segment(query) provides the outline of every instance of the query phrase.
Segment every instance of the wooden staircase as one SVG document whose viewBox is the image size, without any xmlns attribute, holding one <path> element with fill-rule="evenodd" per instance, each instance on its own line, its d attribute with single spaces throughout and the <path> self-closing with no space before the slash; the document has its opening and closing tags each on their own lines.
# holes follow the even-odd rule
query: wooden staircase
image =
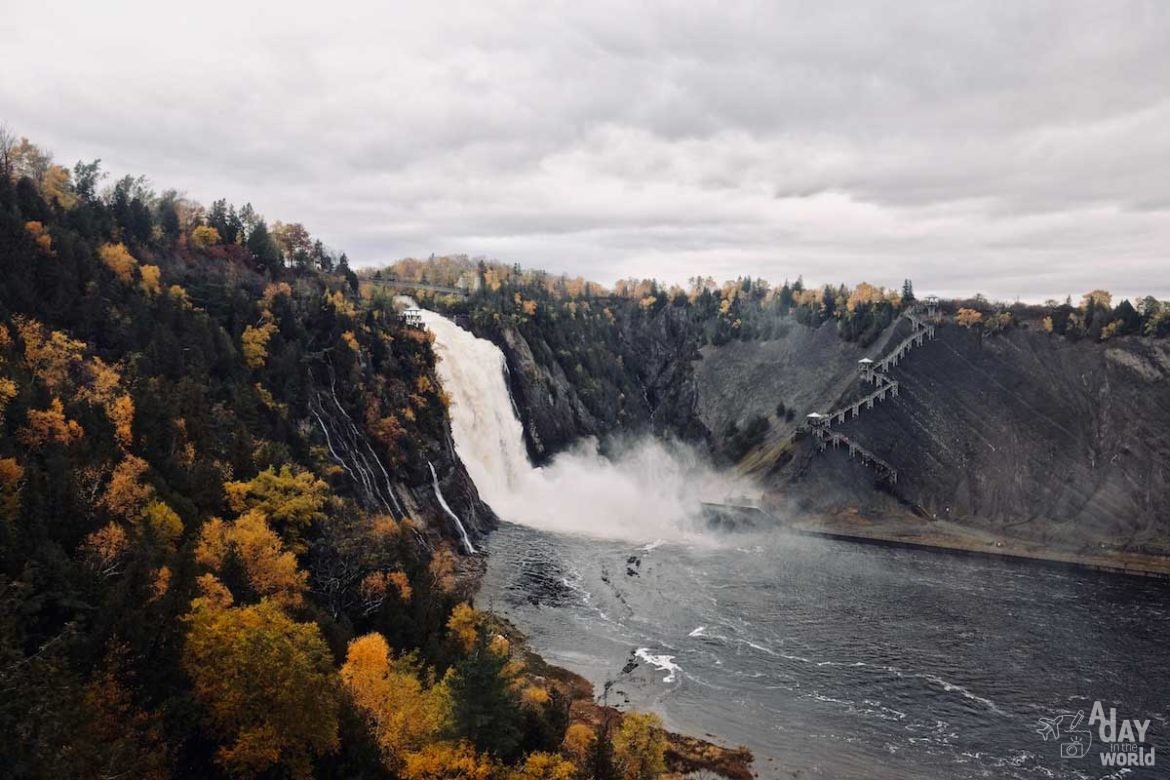
<svg viewBox="0 0 1170 780">
<path fill-rule="evenodd" d="M 863 464 L 874 469 L 880 478 L 891 484 L 897 484 L 898 472 L 891 464 L 843 434 L 830 429 L 835 424 L 842 424 L 848 419 L 858 417 L 864 409 L 874 409 L 874 404 L 899 395 L 899 383 L 888 375 L 887 371 L 904 359 L 913 348 L 922 346 L 926 340 L 935 338 L 935 329 L 939 318 L 936 299 L 932 297 L 921 303 L 915 303 L 902 314 L 912 325 L 911 333 L 879 360 L 865 358 L 859 361 L 859 375 L 861 382 L 873 385 L 875 389 L 850 403 L 839 407 L 827 413 L 815 413 L 808 415 L 808 429 L 818 443 L 818 452 L 823 452 L 830 446 L 834 448 L 847 447 L 850 457 L 859 458 Z"/>
</svg>

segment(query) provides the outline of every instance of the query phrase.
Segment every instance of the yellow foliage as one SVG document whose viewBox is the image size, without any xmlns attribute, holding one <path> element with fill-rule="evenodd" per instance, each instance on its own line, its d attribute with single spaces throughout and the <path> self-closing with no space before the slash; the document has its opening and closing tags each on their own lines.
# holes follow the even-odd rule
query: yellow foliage
<svg viewBox="0 0 1170 780">
<path fill-rule="evenodd" d="M 266 322 L 257 327 L 247 326 L 241 336 L 241 348 L 244 359 L 249 368 L 258 369 L 264 366 L 268 356 L 267 345 L 272 335 L 277 329 L 273 323 Z"/>
<path fill-rule="evenodd" d="M 406 780 L 492 780 L 498 769 L 490 757 L 477 754 L 473 746 L 467 742 L 441 742 L 428 745 L 420 751 L 406 755 L 405 767 L 400 775 Z"/>
<path fill-rule="evenodd" d="M 615 760 L 625 780 L 646 780 L 656 777 L 665 771 L 665 752 L 667 743 L 660 719 L 654 714 L 633 712 L 625 715 L 613 741 Z"/>
<path fill-rule="evenodd" d="M 205 593 L 192 601 L 192 609 L 185 619 L 189 627 L 182 663 L 192 681 L 194 693 L 207 712 L 212 732 L 226 742 L 217 752 L 217 762 L 231 774 L 255 776 L 283 764 L 294 778 L 311 778 L 313 758 L 337 749 L 339 700 L 331 655 L 316 623 L 298 623 L 287 617 L 276 603 L 265 601 L 253 606 L 232 607 L 230 598 L 211 576 L 200 580 Z"/>
<path fill-rule="evenodd" d="M 191 233 L 191 244 L 198 249 L 202 249 L 219 244 L 221 241 L 221 237 L 217 229 L 210 226 L 201 225 L 194 228 Z"/>
<path fill-rule="evenodd" d="M 1054 324 L 1053 320 L 1051 316 L 1047 316 L 1043 318 L 1042 325 L 1042 330 L 1046 333 L 1052 333 L 1054 330 Z"/>
<path fill-rule="evenodd" d="M 28 424 L 17 432 L 17 437 L 25 446 L 36 449 L 50 443 L 57 443 L 68 446 L 84 437 L 84 430 L 80 424 L 67 418 L 64 413 L 63 406 L 59 398 L 54 397 L 47 410 L 28 410 Z"/>
<path fill-rule="evenodd" d="M 1112 294 L 1105 290 L 1098 289 L 1089 292 L 1084 295 L 1082 299 L 1082 308 L 1087 308 L 1090 302 L 1099 307 L 1112 308 Z"/>
<path fill-rule="evenodd" d="M 104 264 L 111 269 L 120 280 L 125 283 L 131 283 L 134 279 L 134 274 L 138 264 L 136 260 L 122 243 L 114 244 L 108 243 L 99 247 L 99 255 Z"/>
<path fill-rule="evenodd" d="M 392 659 L 387 641 L 379 633 L 370 633 L 349 643 L 346 661 L 340 672 L 342 682 L 357 708 L 363 713 L 380 748 L 384 765 L 391 770 L 399 769 L 406 761 L 408 753 L 419 750 L 432 741 L 446 728 L 451 712 L 450 694 L 444 682 L 426 688 L 411 658 Z"/>
<path fill-rule="evenodd" d="M 140 288 L 147 294 L 151 296 L 158 295 L 161 291 L 161 282 L 160 284 L 161 272 L 159 266 L 155 265 L 143 265 L 140 270 L 141 274 Z"/>
<path fill-rule="evenodd" d="M 506 780 L 572 780 L 576 777 L 577 769 L 575 765 L 558 755 L 544 752 L 534 752 L 527 757 L 522 767 L 507 773 Z"/>
<path fill-rule="evenodd" d="M 467 603 L 463 602 L 454 607 L 447 623 L 449 634 L 462 649 L 465 653 L 470 652 L 475 645 L 482 622 L 482 616 Z"/>
<path fill-rule="evenodd" d="M 585 765 L 592 754 L 596 736 L 594 729 L 583 723 L 578 722 L 570 725 L 566 731 L 561 747 L 562 752 L 579 765 Z"/>
<path fill-rule="evenodd" d="M 41 180 L 41 188 L 45 198 L 51 202 L 55 201 L 62 209 L 68 210 L 76 206 L 78 199 L 73 190 L 70 172 L 61 166 L 53 164 L 48 167 Z"/>
<path fill-rule="evenodd" d="M 356 353 L 360 354 L 361 348 L 353 331 L 348 330 L 342 333 L 342 339 L 349 349 Z"/>
<path fill-rule="evenodd" d="M 142 513 L 141 525 L 152 537 L 161 541 L 167 545 L 173 545 L 181 536 L 183 529 L 183 524 L 181 519 L 173 509 L 163 502 L 155 500 L 151 502 Z"/>
<path fill-rule="evenodd" d="M 252 509 L 230 524 L 214 517 L 204 524 L 195 552 L 196 562 L 216 572 L 221 572 L 230 553 L 234 554 L 246 574 L 249 586 L 259 597 L 269 599 L 283 607 L 297 607 L 303 603 L 303 595 L 307 588 L 307 573 L 298 569 L 295 554 L 285 550 L 280 538 L 269 527 L 263 512 Z"/>
<path fill-rule="evenodd" d="M 248 481 L 229 482 L 223 485 L 230 505 L 234 512 L 240 513 L 258 508 L 279 531 L 295 552 L 300 550 L 300 532 L 315 521 L 324 520 L 323 510 L 329 495 L 328 485 L 308 471 L 295 471 L 286 464 L 278 471 L 272 468 L 267 469 Z"/>
<path fill-rule="evenodd" d="M 550 696 L 547 690 L 538 686 L 528 686 L 521 692 L 521 703 L 531 709 L 539 709 L 550 702 Z"/>
<path fill-rule="evenodd" d="M 881 302 L 885 299 L 885 291 L 881 288 L 862 281 L 852 291 L 847 300 L 846 307 L 849 312 L 854 312 L 859 306 L 866 306 Z"/>
<path fill-rule="evenodd" d="M 977 310 L 966 308 L 960 308 L 954 317 L 957 324 L 963 327 L 971 328 L 981 325 L 983 318 L 982 313 Z"/>
</svg>

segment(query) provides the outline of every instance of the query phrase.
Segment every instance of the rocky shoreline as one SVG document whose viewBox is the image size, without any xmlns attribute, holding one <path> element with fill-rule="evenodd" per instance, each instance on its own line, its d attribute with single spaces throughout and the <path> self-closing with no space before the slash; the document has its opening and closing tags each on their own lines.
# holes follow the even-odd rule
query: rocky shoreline
<svg viewBox="0 0 1170 780">
<path fill-rule="evenodd" d="M 624 716 L 618 708 L 597 703 L 593 685 L 582 676 L 564 668 L 552 665 L 531 649 L 524 634 L 506 618 L 493 614 L 495 630 L 507 639 L 512 648 L 513 656 L 523 661 L 527 675 L 537 682 L 556 688 L 570 704 L 569 713 L 570 724 L 581 723 L 593 729 L 605 728 L 616 730 Z M 664 730 L 668 745 L 666 753 L 667 773 L 661 777 L 670 780 L 698 772 L 710 773 L 732 780 L 751 780 L 757 776 L 752 769 L 754 755 L 745 747 L 729 748 L 704 739 Z"/>
</svg>

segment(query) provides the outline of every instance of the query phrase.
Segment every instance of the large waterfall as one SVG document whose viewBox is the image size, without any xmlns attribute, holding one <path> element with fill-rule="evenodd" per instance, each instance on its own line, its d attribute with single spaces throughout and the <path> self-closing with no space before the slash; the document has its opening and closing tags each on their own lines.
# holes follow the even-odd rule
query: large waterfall
<svg viewBox="0 0 1170 780">
<path fill-rule="evenodd" d="M 615 461 L 601 456 L 592 441 L 585 441 L 544 468 L 534 468 L 528 460 L 523 431 L 506 383 L 504 355 L 494 344 L 471 334 L 435 312 L 423 311 L 423 322 L 435 336 L 439 378 L 452 403 L 451 420 L 456 449 L 481 496 L 502 519 L 546 530 L 648 541 L 678 537 L 697 514 L 700 497 L 726 495 L 732 488 L 689 449 L 646 438 L 625 448 Z"/>
</svg>

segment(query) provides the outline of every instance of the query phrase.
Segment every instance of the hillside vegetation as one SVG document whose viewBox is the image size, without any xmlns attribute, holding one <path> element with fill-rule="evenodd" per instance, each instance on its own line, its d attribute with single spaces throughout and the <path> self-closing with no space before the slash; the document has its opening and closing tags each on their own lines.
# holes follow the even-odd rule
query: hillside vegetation
<svg viewBox="0 0 1170 780">
<path fill-rule="evenodd" d="M 381 300 L 363 300 L 348 263 L 298 225 L 269 224 L 251 208 L 219 201 L 207 208 L 128 176 L 105 188 L 97 161 L 65 170 L 32 143 L 4 136 L 0 145 L 0 764 L 8 777 L 266 777 L 539 778 L 608 777 L 663 761 L 653 717 L 605 722 L 615 732 L 570 726 L 566 687 L 526 669 L 523 652 L 501 637 L 492 617 L 469 606 L 477 563 L 461 557 L 450 522 L 436 507 L 431 465 L 449 502 L 474 534 L 494 522 L 452 451 L 445 397 L 436 379 L 430 334 L 408 326 Z"/>
</svg>

